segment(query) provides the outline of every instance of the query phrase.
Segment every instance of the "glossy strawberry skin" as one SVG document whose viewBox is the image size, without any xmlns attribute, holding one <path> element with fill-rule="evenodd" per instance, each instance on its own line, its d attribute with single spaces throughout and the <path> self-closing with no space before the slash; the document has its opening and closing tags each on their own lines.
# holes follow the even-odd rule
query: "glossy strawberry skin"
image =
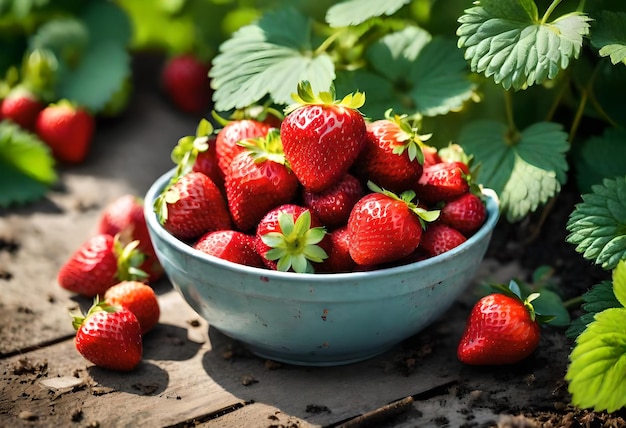
<svg viewBox="0 0 626 428">
<path fill-rule="evenodd" d="M 216 184 L 205 174 L 198 172 L 191 172 L 181 177 L 170 190 L 178 193 L 178 199 L 174 202 L 167 202 L 168 217 L 163 225 L 168 231 L 181 240 L 190 240 L 195 239 L 207 232 L 215 230 L 232 229 L 232 223 L 225 199 Z"/>
<path fill-rule="evenodd" d="M 153 289 L 147 284 L 137 281 L 123 281 L 114 285 L 105 292 L 104 299 L 109 305 L 123 307 L 129 310 L 135 315 L 141 326 L 141 334 L 144 335 L 156 326 L 160 317 L 160 309 L 157 297 Z"/>
<path fill-rule="evenodd" d="M 224 183 L 224 175 L 218 165 L 218 160 L 216 148 L 216 137 L 214 136 L 208 140 L 208 147 L 205 151 L 198 153 L 196 160 L 192 167 L 192 171 L 203 173 L 213 180 L 214 183 L 222 190 Z"/>
<path fill-rule="evenodd" d="M 466 237 L 459 231 L 445 224 L 437 222 L 428 225 L 422 236 L 420 247 L 431 257 L 447 252 L 460 245 L 466 241 Z"/>
<path fill-rule="evenodd" d="M 135 240 L 139 241 L 138 249 L 144 254 L 145 259 L 140 268 L 148 274 L 148 281 L 153 282 L 158 280 L 164 275 L 164 271 L 158 259 L 149 234 L 143 208 L 143 199 L 133 194 L 125 194 L 117 198 L 108 204 L 101 213 L 96 225 L 96 233 L 101 234 L 107 234 L 113 236 L 119 234 L 119 239 L 123 244 L 127 244 Z"/>
<path fill-rule="evenodd" d="M 0 117 L 4 119 L 9 119 L 11 120 L 26 130 L 34 130 L 37 117 L 40 112 L 45 106 L 32 92 L 22 88 L 18 88 L 13 90 L 7 95 L 5 99 L 0 102 Z"/>
<path fill-rule="evenodd" d="M 382 188 L 398 193 L 411 188 L 421 175 L 423 167 L 417 159 L 410 160 L 408 149 L 398 153 L 394 153 L 394 148 L 403 146 L 406 142 L 401 140 L 403 132 L 397 123 L 386 119 L 381 119 L 367 125 L 367 136 L 365 146 L 357 161 L 357 169 L 368 180 L 372 181 Z"/>
<path fill-rule="evenodd" d="M 71 255 L 69 259 L 60 269 L 58 275 L 58 282 L 61 287 L 87 297 L 93 297 L 97 295 L 103 295 L 105 291 L 117 282 L 116 276 L 118 271 L 117 258 L 114 249 L 114 237 L 106 234 L 97 234 L 89 239 Z"/>
<path fill-rule="evenodd" d="M 164 64 L 161 77 L 163 88 L 168 96 L 176 106 L 184 112 L 192 114 L 202 113 L 210 108 L 211 103 L 212 91 L 208 74 L 210 69 L 209 65 L 202 62 L 191 54 L 183 54 L 172 57 Z"/>
<path fill-rule="evenodd" d="M 265 137 L 271 128 L 270 124 L 254 120 L 244 119 L 230 122 L 226 125 L 218 132 L 215 143 L 216 156 L 218 161 L 218 166 L 224 175 L 226 175 L 235 156 L 245 150 L 237 144 L 239 141 L 249 139 L 261 137 Z"/>
<path fill-rule="evenodd" d="M 95 130 L 95 121 L 92 115 L 82 108 L 78 108 L 66 103 L 48 105 L 37 116 L 35 127 L 36 133 L 51 149 L 53 156 L 61 162 L 74 163 L 79 163 L 84 161 L 89 151 Z"/>
<path fill-rule="evenodd" d="M 280 133 L 283 144 L 285 155 L 293 171 L 305 188 L 313 192 L 320 192 L 331 186 L 345 174 L 356 160 L 365 144 L 366 125 L 359 111 L 342 106 L 310 104 L 302 106 L 293 111 L 285 117 L 281 125 Z"/>
<path fill-rule="evenodd" d="M 364 194 L 363 187 L 357 178 L 350 174 L 346 174 L 335 183 L 324 191 L 317 193 L 304 189 L 302 195 L 304 205 L 310 209 L 319 219 L 329 230 L 346 224 L 353 206 Z"/>
<path fill-rule="evenodd" d="M 469 236 L 478 230 L 484 223 L 487 217 L 487 211 L 484 203 L 479 196 L 472 193 L 466 193 L 449 201 L 441 208 L 439 221 L 454 228 L 467 236 Z"/>
<path fill-rule="evenodd" d="M 98 311 L 88 316 L 77 331 L 75 338 L 75 347 L 84 358 L 99 367 L 116 371 L 131 371 L 141 362 L 143 350 L 141 327 L 137 318 L 130 310 L 122 308 L 115 312 Z"/>
<path fill-rule="evenodd" d="M 328 258 L 324 260 L 320 267 L 319 272 L 333 273 L 352 272 L 358 267 L 350 255 L 349 234 L 347 226 L 343 226 L 334 230 L 328 234 L 329 245 L 328 246 Z"/>
<path fill-rule="evenodd" d="M 495 365 L 514 364 L 526 358 L 537 348 L 540 338 L 540 328 L 537 321 L 532 320 L 527 309 L 520 300 L 503 294 L 495 293 L 482 298 L 476 303 L 471 312 L 464 332 L 457 348 L 457 356 L 461 362 L 472 365 Z"/>
<path fill-rule="evenodd" d="M 205 253 L 231 262 L 253 267 L 265 267 L 255 248 L 256 241 L 255 237 L 238 231 L 230 230 L 221 230 L 208 233 L 202 236 L 192 247 Z"/>
<path fill-rule="evenodd" d="M 245 151 L 235 156 L 225 177 L 225 184 L 228 207 L 233 221 L 238 229 L 245 232 L 254 230 L 257 224 L 268 211 L 277 206 L 290 202 L 296 194 L 299 186 L 297 178 L 285 165 L 269 160 L 257 162 Z"/>
<path fill-rule="evenodd" d="M 415 191 L 419 200 L 424 203 L 431 204 L 443 201 L 447 201 L 453 198 L 461 195 L 469 191 L 469 184 L 467 178 L 469 171 L 467 165 L 461 162 L 442 162 L 425 167 L 419 179 L 415 185 Z"/>
<path fill-rule="evenodd" d="M 370 193 L 359 200 L 355 205 L 350 215 L 347 225 L 349 231 L 350 255 L 358 265 L 376 265 L 401 259 L 412 253 L 419 246 L 422 235 L 422 226 L 418 216 L 411 212 L 406 203 L 380 193 Z"/>
</svg>

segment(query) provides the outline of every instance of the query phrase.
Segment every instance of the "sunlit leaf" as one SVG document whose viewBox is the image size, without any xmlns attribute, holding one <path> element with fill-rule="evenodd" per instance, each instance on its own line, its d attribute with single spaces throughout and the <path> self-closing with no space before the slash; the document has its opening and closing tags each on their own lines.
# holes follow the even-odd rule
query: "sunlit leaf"
<svg viewBox="0 0 626 428">
<path fill-rule="evenodd" d="M 311 43 L 311 20 L 294 9 L 289 8 L 267 13 L 258 23 L 242 27 L 220 46 L 220 53 L 215 57 L 210 74 L 214 91 L 215 108 L 219 111 L 225 111 L 235 108 L 243 108 L 255 103 L 267 96 L 279 104 L 291 104 L 291 96 L 300 81 L 309 81 L 316 92 L 329 89 L 335 77 L 334 63 L 326 53 L 314 54 Z"/>
<path fill-rule="evenodd" d="M 612 308 L 597 314 L 595 319 L 577 339 L 576 344 L 570 355 L 571 363 L 568 368 L 565 378 L 569 383 L 569 390 L 572 395 L 573 404 L 582 408 L 592 408 L 597 411 L 605 411 L 612 412 L 626 406 L 626 348 L 626 308 Z"/>
<path fill-rule="evenodd" d="M 480 183 L 497 192 L 500 197 L 502 211 L 510 222 L 519 221 L 559 192 L 566 179 L 568 166 L 565 154 L 569 148 L 567 135 L 559 124 L 546 122 L 533 124 L 516 135 L 510 135 L 506 125 L 499 122 L 483 120 L 472 122 L 462 129 L 458 141 L 468 154 L 473 155 L 480 168 L 478 179 Z"/>
<path fill-rule="evenodd" d="M 575 158 L 576 166 L 576 178 L 578 186 L 585 193 L 589 192 L 592 185 L 601 183 L 603 178 L 608 177 L 626 176 L 626 143 L 626 130 L 622 129 L 607 128 L 601 136 L 594 136 L 581 143 L 578 147 Z"/>
<path fill-rule="evenodd" d="M 593 27 L 593 31 L 590 38 L 593 46 L 599 49 L 599 54 L 604 57 L 609 56 L 613 65 L 621 62 L 626 64 L 626 13 L 622 12 L 614 12 L 605 10 L 597 17 Z"/>
<path fill-rule="evenodd" d="M 359 24 L 373 17 L 385 15 L 391 15 L 397 11 L 406 4 L 410 3 L 410 0 L 387 0 L 383 1 L 377 0 L 346 0 L 330 7 L 327 12 L 326 17 L 326 22 L 332 27 L 339 27 Z"/>
<path fill-rule="evenodd" d="M 612 275 L 613 285 L 614 289 L 614 293 L 619 302 L 624 306 L 626 306 L 626 259 L 621 259 L 618 263 L 614 269 Z"/>
<path fill-rule="evenodd" d="M 582 295 L 583 301 L 581 308 L 585 313 L 573 321 L 566 332 L 567 337 L 574 339 L 582 333 L 586 328 L 588 324 L 592 322 L 596 314 L 610 308 L 618 308 L 622 306 L 615 296 L 613 289 L 613 283 L 610 281 L 604 281 L 595 285 Z"/>
<path fill-rule="evenodd" d="M 582 202 L 576 205 L 568 220 L 566 227 L 569 234 L 566 238 L 567 242 L 576 245 L 576 251 L 582 254 L 584 258 L 590 260 L 608 270 L 615 268 L 620 260 L 626 258 L 626 177 L 621 177 L 614 179 L 604 179 L 602 184 L 592 186 L 592 193 L 582 194 Z"/>
<path fill-rule="evenodd" d="M 578 58 L 583 44 L 583 37 L 589 33 L 589 17 L 580 13 L 572 13 L 564 15 L 551 22 L 542 23 L 536 15 L 536 7 L 531 0 L 476 1 L 477 6 L 465 10 L 465 14 L 459 18 L 460 25 L 457 30 L 458 46 L 465 49 L 465 58 L 469 61 L 472 71 L 483 73 L 505 88 L 523 89 L 534 84 L 540 84 L 549 79 L 554 79 L 560 70 L 567 68 L 571 59 Z"/>
</svg>

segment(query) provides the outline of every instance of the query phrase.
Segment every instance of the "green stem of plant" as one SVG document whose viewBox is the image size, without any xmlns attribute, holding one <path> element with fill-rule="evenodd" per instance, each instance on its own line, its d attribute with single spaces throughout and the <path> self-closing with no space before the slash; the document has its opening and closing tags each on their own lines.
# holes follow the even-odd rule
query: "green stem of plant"
<svg viewBox="0 0 626 428">
<path fill-rule="evenodd" d="M 513 133 L 517 132 L 517 128 L 515 124 L 514 118 L 513 107 L 512 96 L 510 91 L 505 90 L 504 93 L 505 110 L 508 124 L 509 130 Z"/>
<path fill-rule="evenodd" d="M 583 12 L 585 8 L 586 0 L 580 0 L 576 10 L 579 12 Z"/>
<path fill-rule="evenodd" d="M 568 138 L 568 142 L 572 143 L 574 139 L 581 121 L 584 115 L 584 111 L 585 109 L 596 78 L 598 74 L 600 67 L 600 62 L 594 69 L 589 80 L 584 87 L 580 88 L 581 92 L 581 98 L 571 126 Z"/>
<path fill-rule="evenodd" d="M 551 4 L 546 11 L 542 18 L 541 22 L 540 22 L 542 25 L 546 23 L 552 13 L 558 6 L 561 2 L 563 0 L 553 0 Z"/>
<path fill-rule="evenodd" d="M 565 309 L 571 309 L 580 307 L 584 300 L 582 295 L 575 297 L 567 300 L 563 302 L 563 305 Z"/>
<path fill-rule="evenodd" d="M 343 31 L 336 31 L 326 38 L 314 52 L 314 56 L 317 56 L 326 51 L 334 42 L 337 39 L 341 36 L 342 32 Z"/>
</svg>

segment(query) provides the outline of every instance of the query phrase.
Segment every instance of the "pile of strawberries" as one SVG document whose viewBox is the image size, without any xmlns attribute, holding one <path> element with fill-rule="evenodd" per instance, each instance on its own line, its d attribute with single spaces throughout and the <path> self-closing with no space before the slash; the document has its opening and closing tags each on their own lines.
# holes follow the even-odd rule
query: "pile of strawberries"
<svg viewBox="0 0 626 428">
<path fill-rule="evenodd" d="M 337 101 L 333 90 L 314 94 L 309 82 L 301 82 L 293 97 L 296 103 L 285 110 L 285 118 L 279 121 L 275 117 L 265 120 L 240 119 L 229 122 L 217 132 L 203 118 L 194 136 L 183 137 L 171 153 L 177 167 L 171 180 L 155 202 L 155 210 L 164 228 L 174 236 L 201 251 L 239 264 L 300 273 L 330 273 L 369 270 L 409 263 L 442 254 L 463 243 L 484 224 L 487 214 L 481 192 L 470 181 L 469 159 L 455 144 L 440 150 L 426 144 L 429 135 L 420 135 L 405 117 L 388 112 L 383 119 L 368 121 L 358 110 L 365 102 L 364 94 L 357 92 Z"/>
<path fill-rule="evenodd" d="M 97 366 L 113 370 L 126 371 L 134 369 L 141 361 L 143 353 L 143 337 L 158 323 L 160 315 L 159 303 L 151 284 L 162 277 L 163 271 L 152 246 L 143 212 L 143 199 L 127 193 L 116 199 L 103 210 L 97 223 L 95 233 L 80 246 L 61 267 L 58 273 L 58 283 L 63 288 L 85 297 L 94 298 L 94 303 L 86 315 L 78 314 L 73 317 L 73 324 L 76 330 L 75 345 L 80 354 Z"/>
</svg>

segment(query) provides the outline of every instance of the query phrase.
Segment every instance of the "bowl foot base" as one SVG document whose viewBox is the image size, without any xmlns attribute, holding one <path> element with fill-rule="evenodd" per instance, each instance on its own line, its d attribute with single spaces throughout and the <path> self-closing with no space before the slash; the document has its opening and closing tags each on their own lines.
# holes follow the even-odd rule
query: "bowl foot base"
<svg viewBox="0 0 626 428">
<path fill-rule="evenodd" d="M 381 348 L 376 349 L 366 353 L 351 354 L 344 357 L 340 356 L 335 357 L 321 354 L 291 355 L 284 353 L 276 353 L 244 344 L 245 347 L 258 357 L 286 364 L 302 366 L 327 367 L 345 365 L 361 362 L 376 357 L 389 351 L 396 345 L 391 345 Z"/>
</svg>

